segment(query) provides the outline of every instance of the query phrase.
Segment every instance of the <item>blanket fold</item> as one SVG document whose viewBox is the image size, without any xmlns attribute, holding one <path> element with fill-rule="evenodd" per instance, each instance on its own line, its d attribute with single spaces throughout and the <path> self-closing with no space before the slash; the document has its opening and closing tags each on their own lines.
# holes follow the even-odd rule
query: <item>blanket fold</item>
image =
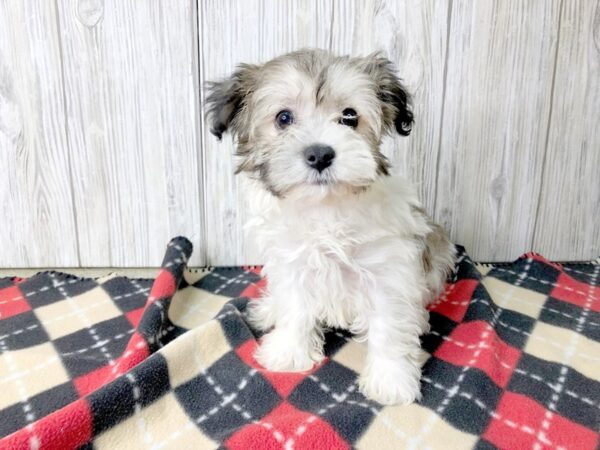
<svg viewBox="0 0 600 450">
<path fill-rule="evenodd" d="M 312 449 L 365 448 L 555 448 L 596 449 L 600 444 L 600 293 L 598 289 L 599 263 L 558 265 L 530 252 L 509 264 L 487 265 L 473 263 L 461 246 L 455 272 L 442 296 L 430 307 L 431 332 L 422 337 L 423 347 L 431 355 L 424 367 L 422 382 L 423 400 L 410 406 L 384 407 L 363 397 L 357 390 L 357 377 L 364 365 L 366 346 L 341 329 L 326 333 L 326 361 L 306 373 L 275 373 L 265 370 L 252 358 L 261 336 L 244 320 L 247 303 L 256 300 L 265 284 L 257 267 L 228 267 L 191 270 L 185 265 L 193 250 L 189 240 L 179 237 L 169 242 L 163 264 L 155 280 L 110 276 L 98 279 L 79 278 L 56 272 L 44 272 L 27 279 L 0 279 L 0 435 L 1 449 L 142 448 L 229 448 L 233 449 L 304 448 Z"/>
</svg>

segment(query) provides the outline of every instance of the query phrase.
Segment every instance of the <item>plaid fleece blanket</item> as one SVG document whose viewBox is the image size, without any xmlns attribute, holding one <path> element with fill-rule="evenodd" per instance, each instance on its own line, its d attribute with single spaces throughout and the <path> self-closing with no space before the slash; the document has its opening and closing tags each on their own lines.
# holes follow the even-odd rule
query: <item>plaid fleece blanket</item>
<svg viewBox="0 0 600 450">
<path fill-rule="evenodd" d="M 196 271 L 185 268 L 192 246 L 185 238 L 176 238 L 169 244 L 162 268 L 154 281 L 122 278 L 83 279 L 55 272 L 40 273 L 28 279 L 0 279 L 0 434 L 1 449 L 144 448 L 320 449 L 357 448 L 373 449 L 398 448 L 555 448 L 594 449 L 599 447 L 600 407 L 600 293 L 597 287 L 600 264 L 556 265 L 535 254 L 527 254 L 510 264 L 490 266 L 474 264 L 462 248 L 454 277 L 441 297 L 431 307 L 432 332 L 422 338 L 430 357 L 424 367 L 421 403 L 401 407 L 384 407 L 363 397 L 357 390 L 357 377 L 365 358 L 365 347 L 343 331 L 333 330 L 326 336 L 326 360 L 308 373 L 270 373 L 252 359 L 259 337 L 243 318 L 247 303 L 257 297 L 264 282 L 254 267 L 212 268 Z"/>
</svg>

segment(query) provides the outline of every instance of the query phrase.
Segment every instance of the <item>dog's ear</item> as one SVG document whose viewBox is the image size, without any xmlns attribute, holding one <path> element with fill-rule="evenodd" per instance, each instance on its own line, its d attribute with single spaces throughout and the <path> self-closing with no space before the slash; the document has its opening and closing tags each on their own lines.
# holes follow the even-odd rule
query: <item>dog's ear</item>
<svg viewBox="0 0 600 450">
<path fill-rule="evenodd" d="M 241 64 L 231 76 L 221 81 L 207 83 L 207 87 L 208 93 L 206 99 L 208 121 L 210 125 L 210 132 L 220 140 L 224 132 L 231 128 L 234 133 L 237 131 L 241 116 L 246 106 L 246 100 L 248 96 L 254 89 L 256 82 L 259 69 L 259 66 L 246 64 Z"/>
<path fill-rule="evenodd" d="M 407 136 L 410 134 L 414 120 L 410 102 L 410 97 L 400 80 L 397 76 L 394 64 L 388 59 L 384 57 L 379 53 L 375 53 L 365 58 L 366 62 L 365 69 L 370 76 L 375 80 L 378 90 L 377 95 L 382 103 L 383 117 L 386 128 L 390 130 L 393 126 L 400 135 Z"/>
</svg>

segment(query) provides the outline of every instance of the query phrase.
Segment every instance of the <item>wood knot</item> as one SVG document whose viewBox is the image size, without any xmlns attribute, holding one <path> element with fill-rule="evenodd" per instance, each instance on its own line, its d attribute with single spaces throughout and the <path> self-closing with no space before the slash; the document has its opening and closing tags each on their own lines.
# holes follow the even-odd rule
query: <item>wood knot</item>
<svg viewBox="0 0 600 450">
<path fill-rule="evenodd" d="M 507 187 L 507 179 L 503 176 L 499 176 L 491 181 L 490 186 L 490 194 L 494 200 L 499 201 L 504 195 L 506 191 Z"/>
<path fill-rule="evenodd" d="M 77 16 L 80 22 L 85 26 L 91 28 L 95 27 L 99 23 L 102 18 L 104 14 L 104 0 L 79 0 L 77 4 L 76 11 Z"/>
</svg>

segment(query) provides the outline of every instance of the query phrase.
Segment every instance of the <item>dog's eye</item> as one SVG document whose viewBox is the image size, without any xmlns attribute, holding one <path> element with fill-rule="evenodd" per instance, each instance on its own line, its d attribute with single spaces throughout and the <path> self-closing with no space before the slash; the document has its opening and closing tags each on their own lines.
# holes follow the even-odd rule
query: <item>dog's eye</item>
<svg viewBox="0 0 600 450">
<path fill-rule="evenodd" d="M 340 124 L 354 128 L 356 128 L 358 124 L 358 115 L 356 111 L 351 108 L 347 108 L 342 111 L 342 116 L 339 121 Z"/>
<path fill-rule="evenodd" d="M 276 117 L 276 122 L 279 128 L 283 129 L 284 128 L 290 125 L 294 122 L 294 118 L 293 113 L 287 110 L 283 110 L 278 113 Z"/>
</svg>

